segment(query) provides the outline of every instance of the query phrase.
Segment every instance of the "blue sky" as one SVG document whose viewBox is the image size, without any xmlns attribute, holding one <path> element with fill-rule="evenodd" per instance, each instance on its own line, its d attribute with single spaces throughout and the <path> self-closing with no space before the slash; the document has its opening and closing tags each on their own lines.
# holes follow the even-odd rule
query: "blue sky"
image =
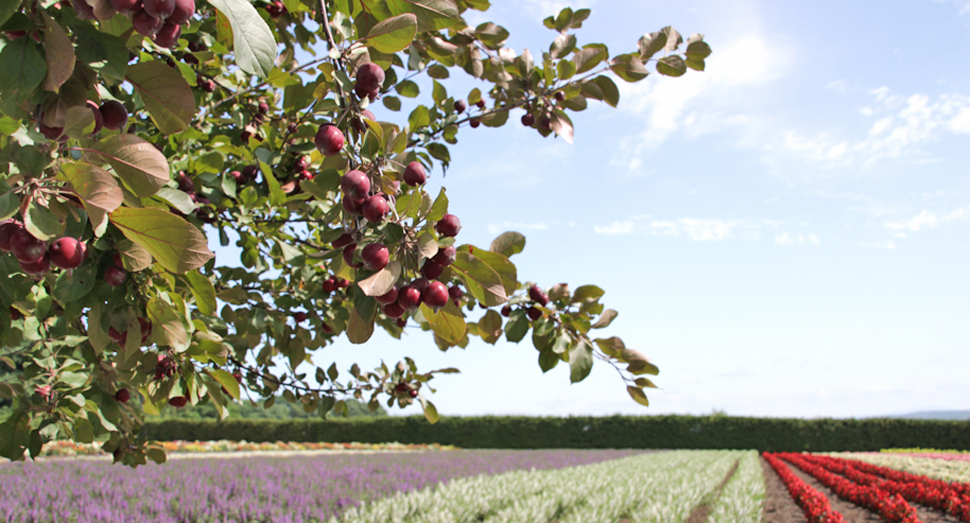
<svg viewBox="0 0 970 523">
<path fill-rule="evenodd" d="M 454 365 L 464 372 L 434 380 L 439 392 L 430 397 L 442 414 L 600 415 L 727 412 L 732 415 L 857 417 L 924 410 L 970 408 L 970 190 L 970 70 L 965 53 L 970 47 L 970 1 L 823 1 L 807 3 L 755 1 L 680 3 L 534 0 L 511 2 L 495 0 L 492 11 L 467 18 L 471 24 L 491 19 L 512 31 L 508 47 L 544 50 L 555 35 L 540 20 L 564 6 L 592 8 L 592 16 L 579 33 L 580 42 L 604 42 L 613 53 L 633 51 L 639 36 L 670 24 L 683 33 L 703 32 L 713 49 L 706 72 L 673 79 L 653 75 L 638 84 L 622 84 L 619 109 L 596 105 L 572 118 L 577 128 L 574 145 L 541 136 L 514 123 L 501 129 L 462 129 L 446 181 L 452 212 L 462 219 L 461 241 L 486 246 L 500 231 L 517 230 L 527 235 L 527 249 L 515 258 L 522 281 L 599 285 L 606 290 L 605 303 L 621 313 L 607 332 L 646 354 L 662 369 L 648 409 L 631 402 L 613 369 L 600 363 L 585 382 L 570 386 L 566 367 L 541 374 L 532 345 L 470 343 L 469 348 L 440 353 L 428 335 L 414 329 L 403 343 L 380 334 L 364 347 L 343 342 L 314 355 L 318 363 L 369 367 L 410 354 L 425 369 Z M 451 94 L 470 91 L 476 82 L 454 76 L 447 85 Z M 378 118 L 401 121 L 407 117 L 377 106 Z M 435 192 L 443 179 L 436 169 L 428 188 Z"/>
</svg>

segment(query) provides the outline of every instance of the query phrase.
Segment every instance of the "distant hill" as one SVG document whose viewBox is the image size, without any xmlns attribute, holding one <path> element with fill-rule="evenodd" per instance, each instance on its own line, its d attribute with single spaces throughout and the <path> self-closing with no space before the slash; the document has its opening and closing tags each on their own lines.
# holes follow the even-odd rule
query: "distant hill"
<svg viewBox="0 0 970 523">
<path fill-rule="evenodd" d="M 923 411 L 905 414 L 901 415 L 889 416 L 894 418 L 915 419 L 953 420 L 970 420 L 970 410 L 951 410 L 947 411 Z"/>
</svg>

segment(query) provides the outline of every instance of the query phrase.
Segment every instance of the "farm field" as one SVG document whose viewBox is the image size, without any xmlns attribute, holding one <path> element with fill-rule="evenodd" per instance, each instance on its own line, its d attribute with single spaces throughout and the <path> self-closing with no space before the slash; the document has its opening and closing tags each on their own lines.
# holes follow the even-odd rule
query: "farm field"
<svg viewBox="0 0 970 523">
<path fill-rule="evenodd" d="M 887 453 L 767 453 L 761 456 L 755 451 L 675 450 L 432 450 L 437 446 L 345 445 L 323 449 L 331 453 L 314 455 L 316 445 L 280 443 L 258 446 L 228 442 L 180 442 L 169 446 L 215 453 L 218 458 L 196 453 L 192 458 L 132 469 L 85 456 L 48 458 L 38 462 L 0 464 L 0 522 L 188 522 L 399 523 L 505 522 L 836 523 L 842 522 L 939 523 L 970 522 L 970 474 L 965 462 Z M 282 449 L 297 450 L 288 455 Z"/>
</svg>

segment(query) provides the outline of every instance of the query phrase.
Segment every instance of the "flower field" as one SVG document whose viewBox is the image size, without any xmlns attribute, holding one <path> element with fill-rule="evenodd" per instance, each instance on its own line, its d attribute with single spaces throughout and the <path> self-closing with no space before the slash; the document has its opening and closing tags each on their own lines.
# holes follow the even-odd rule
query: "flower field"
<svg viewBox="0 0 970 523">
<path fill-rule="evenodd" d="M 381 451 L 393 450 L 398 451 L 408 450 L 412 451 L 423 450 L 451 450 L 455 447 L 433 444 L 370 443 L 286 442 L 262 442 L 254 443 L 243 441 L 220 440 L 216 441 L 186 441 L 178 440 L 159 443 L 168 454 L 177 453 L 247 452 L 306 450 L 358 450 Z M 83 444 L 70 441 L 54 441 L 44 446 L 40 456 L 61 456 L 106 455 L 97 443 Z"/>
<path fill-rule="evenodd" d="M 151 464 L 135 469 L 112 465 L 108 459 L 75 458 L 99 453 L 97 447 L 60 444 L 44 450 L 53 459 L 0 465 L 0 522 L 145 523 L 149 522 L 236 523 L 338 523 L 585 522 L 836 523 L 879 520 L 894 523 L 970 523 L 970 462 L 913 456 L 907 453 L 767 453 L 761 456 L 755 451 L 529 450 L 464 450 L 434 445 L 217 442 L 166 442 L 168 452 L 189 453 L 197 459 L 175 459 L 162 465 Z M 781 499 L 792 507 L 787 513 L 766 508 L 768 499 Z M 333 452 L 285 454 L 287 450 Z"/>
</svg>

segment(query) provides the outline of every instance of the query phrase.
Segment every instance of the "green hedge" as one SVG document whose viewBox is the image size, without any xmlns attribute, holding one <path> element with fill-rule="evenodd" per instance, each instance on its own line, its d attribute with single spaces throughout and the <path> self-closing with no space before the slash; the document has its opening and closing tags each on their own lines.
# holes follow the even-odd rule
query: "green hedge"
<svg viewBox="0 0 970 523">
<path fill-rule="evenodd" d="M 171 419 L 147 422 L 143 430 L 146 437 L 155 440 L 220 440 L 326 442 L 366 442 L 437 443 L 469 448 L 531 449 L 538 448 L 642 448 L 665 449 L 755 449 L 762 451 L 872 451 L 884 448 L 932 448 L 970 450 L 970 421 L 954 421 L 891 419 L 789 419 L 716 416 L 672 416 L 551 417 L 443 417 L 433 426 L 419 416 L 324 420 L 306 419 L 288 420 L 263 420 L 229 419 L 224 421 Z"/>
</svg>

